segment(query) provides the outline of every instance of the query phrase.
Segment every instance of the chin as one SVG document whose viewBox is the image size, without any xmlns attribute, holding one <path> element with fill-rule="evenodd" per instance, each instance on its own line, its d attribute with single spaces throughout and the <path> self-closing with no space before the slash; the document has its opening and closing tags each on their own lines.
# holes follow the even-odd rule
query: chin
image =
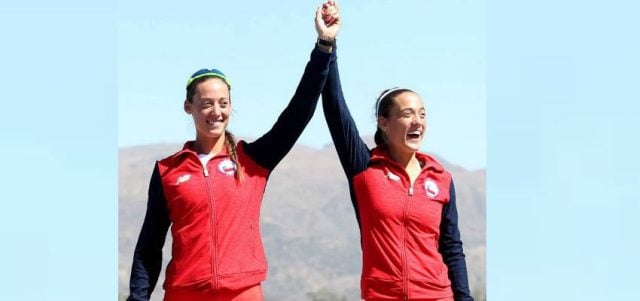
<svg viewBox="0 0 640 301">
<path fill-rule="evenodd" d="M 210 130 L 202 133 L 201 131 L 203 137 L 206 137 L 210 139 L 216 139 L 220 137 L 224 134 L 224 130 L 216 130 L 214 131 Z"/>
<path fill-rule="evenodd" d="M 407 149 L 412 151 L 415 152 L 419 151 L 419 150 L 421 146 L 421 142 L 419 143 L 413 143 L 409 142 L 404 144 Z"/>
<path fill-rule="evenodd" d="M 211 138 L 218 138 L 222 136 L 223 136 L 224 132 L 224 130 L 220 131 L 222 132 L 215 131 L 217 132 L 210 132 L 209 135 Z"/>
</svg>

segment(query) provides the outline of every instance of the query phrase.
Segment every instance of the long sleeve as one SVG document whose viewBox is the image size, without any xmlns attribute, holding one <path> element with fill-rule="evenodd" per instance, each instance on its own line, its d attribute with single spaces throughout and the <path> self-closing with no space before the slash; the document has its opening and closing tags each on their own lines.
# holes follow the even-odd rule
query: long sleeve
<svg viewBox="0 0 640 301">
<path fill-rule="evenodd" d="M 134 254 L 130 282 L 130 294 L 126 301 L 148 301 L 156 284 L 161 270 L 162 260 L 162 250 L 170 223 L 169 215 L 157 163 L 156 164 L 150 182 L 148 194 L 148 203 L 145 217 L 135 249 Z"/>
<path fill-rule="evenodd" d="M 324 114 L 337 152 L 342 166 L 349 180 L 356 174 L 366 169 L 370 158 L 370 152 L 367 146 L 361 138 L 357 128 L 346 104 L 341 86 L 338 69 L 337 56 L 334 56 L 329 65 L 329 74 L 322 93 L 322 102 Z M 334 46 L 334 54 L 336 49 Z"/>
<path fill-rule="evenodd" d="M 474 301 L 470 294 L 465 257 L 463 250 L 458 223 L 458 217 L 456 205 L 455 187 L 452 180 L 450 187 L 450 200 L 443 208 L 440 230 L 439 250 L 443 257 L 444 261 L 448 268 L 448 274 L 451 281 L 455 301 Z"/>
<path fill-rule="evenodd" d="M 315 47 L 311 53 L 310 60 L 307 64 L 304 73 L 292 98 L 288 105 L 281 114 L 271 129 L 261 137 L 252 143 L 246 143 L 245 148 L 248 155 L 259 164 L 271 171 L 280 162 L 293 146 L 314 114 L 321 91 L 327 77 L 329 60 L 332 54 L 323 52 Z"/>
</svg>

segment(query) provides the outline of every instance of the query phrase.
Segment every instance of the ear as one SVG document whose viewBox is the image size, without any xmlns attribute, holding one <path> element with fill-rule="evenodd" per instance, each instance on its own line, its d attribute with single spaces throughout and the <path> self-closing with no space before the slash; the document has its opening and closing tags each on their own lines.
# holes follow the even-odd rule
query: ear
<svg viewBox="0 0 640 301">
<path fill-rule="evenodd" d="M 377 125 L 382 131 L 386 133 L 386 132 L 388 128 L 388 124 L 387 119 L 381 116 L 380 115 L 377 119 Z"/>
<path fill-rule="evenodd" d="M 184 102 L 183 106 L 184 110 L 187 114 L 191 114 L 192 112 L 192 103 L 185 99 Z"/>
</svg>

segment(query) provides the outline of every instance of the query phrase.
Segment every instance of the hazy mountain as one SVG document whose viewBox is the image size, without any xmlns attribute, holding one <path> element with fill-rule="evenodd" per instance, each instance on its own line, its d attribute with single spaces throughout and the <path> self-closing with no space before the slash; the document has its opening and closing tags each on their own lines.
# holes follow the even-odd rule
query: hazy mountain
<svg viewBox="0 0 640 301">
<path fill-rule="evenodd" d="M 319 150 L 297 145 L 272 173 L 263 202 L 261 228 L 269 265 L 268 279 L 263 284 L 266 301 L 321 300 L 338 300 L 343 297 L 347 300 L 359 300 L 359 280 L 361 264 L 361 255 L 358 228 L 349 197 L 346 178 L 339 164 L 336 152 L 331 144 Z M 179 150 L 183 145 L 151 145 L 121 149 L 119 153 L 119 289 L 121 296 L 127 294 L 132 255 L 145 211 L 148 183 L 155 160 L 161 159 Z M 485 170 L 469 171 L 438 158 L 453 175 L 455 180 L 461 228 L 473 295 L 480 301 L 485 298 L 485 210 L 486 206 L 485 185 Z M 161 279 L 154 292 L 152 300 L 161 300 L 163 293 L 161 286 L 164 276 L 164 268 Z M 165 246 L 165 267 L 170 256 L 170 238 Z"/>
</svg>

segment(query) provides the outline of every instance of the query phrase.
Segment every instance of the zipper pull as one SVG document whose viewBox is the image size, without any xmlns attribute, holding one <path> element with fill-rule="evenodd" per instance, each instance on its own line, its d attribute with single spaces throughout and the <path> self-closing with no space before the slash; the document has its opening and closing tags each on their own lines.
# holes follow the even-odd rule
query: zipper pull
<svg viewBox="0 0 640 301">
<path fill-rule="evenodd" d="M 413 186 L 411 186 L 410 185 L 409 190 L 408 192 L 409 196 L 413 196 Z"/>
<path fill-rule="evenodd" d="M 208 170 L 206 166 L 203 166 L 203 172 L 205 177 L 208 177 L 209 175 Z"/>
<path fill-rule="evenodd" d="M 404 294 L 404 300 L 407 301 L 408 299 L 408 295 L 406 294 Z"/>
</svg>

